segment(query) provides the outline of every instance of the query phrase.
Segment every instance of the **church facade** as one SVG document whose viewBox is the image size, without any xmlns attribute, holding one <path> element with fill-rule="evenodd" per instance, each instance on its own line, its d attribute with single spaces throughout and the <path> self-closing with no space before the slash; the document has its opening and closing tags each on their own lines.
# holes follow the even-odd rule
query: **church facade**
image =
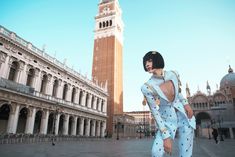
<svg viewBox="0 0 235 157">
<path fill-rule="evenodd" d="M 46 53 L 42 50 L 39 49 L 29 42 L 20 37 L 15 33 L 8 30 L 2 26 L 0 26 L 0 134 L 25 134 L 60 135 L 90 137 L 105 137 L 107 114 L 107 101 L 108 93 L 104 86 L 100 86 L 80 74 Z"/>
<path fill-rule="evenodd" d="M 216 90 L 212 95 L 211 90 L 209 83 L 207 81 L 207 94 L 199 91 L 191 97 L 188 85 L 186 86 L 187 96 L 190 104 L 194 111 L 196 118 L 197 128 L 196 132 L 196 136 L 203 137 L 212 138 L 212 128 L 218 129 L 220 135 L 220 139 L 229 138 L 234 139 L 235 131 L 235 74 L 229 65 L 228 75 L 227 73 L 221 80 L 220 84 L 220 88 Z"/>
</svg>

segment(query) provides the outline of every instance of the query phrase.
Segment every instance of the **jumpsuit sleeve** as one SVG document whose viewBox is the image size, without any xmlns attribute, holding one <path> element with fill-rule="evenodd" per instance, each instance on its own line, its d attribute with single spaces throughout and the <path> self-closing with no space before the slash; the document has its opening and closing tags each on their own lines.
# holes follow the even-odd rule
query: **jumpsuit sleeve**
<svg viewBox="0 0 235 157">
<path fill-rule="evenodd" d="M 179 101 L 184 105 L 188 105 L 189 104 L 187 99 L 183 97 L 182 93 L 179 93 L 178 96 Z"/>
<path fill-rule="evenodd" d="M 162 138 L 165 139 L 169 137 L 170 137 L 169 131 L 168 131 L 162 118 L 160 115 L 162 115 L 159 112 L 159 106 L 156 104 L 155 99 L 150 89 L 145 85 L 144 84 L 141 88 L 141 90 L 147 101 L 152 114 L 153 115 L 159 130 L 161 131 Z"/>
</svg>

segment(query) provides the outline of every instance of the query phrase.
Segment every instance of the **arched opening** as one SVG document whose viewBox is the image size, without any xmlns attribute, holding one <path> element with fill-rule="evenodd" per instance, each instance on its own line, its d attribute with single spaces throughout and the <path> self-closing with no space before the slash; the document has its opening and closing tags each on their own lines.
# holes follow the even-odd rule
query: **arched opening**
<svg viewBox="0 0 235 157">
<path fill-rule="evenodd" d="M 45 73 L 43 76 L 43 78 L 41 83 L 41 87 L 40 92 L 44 94 L 46 94 L 46 89 L 48 77 Z"/>
<path fill-rule="evenodd" d="M 202 125 L 200 124 L 204 122 L 202 121 L 210 121 L 211 119 L 210 115 L 208 113 L 204 112 L 201 112 L 197 114 L 196 117 L 196 124 L 198 125 Z"/>
<path fill-rule="evenodd" d="M 98 98 L 97 97 L 96 109 L 97 111 L 98 109 L 98 107 L 100 99 Z"/>
<path fill-rule="evenodd" d="M 100 21 L 99 26 L 99 28 L 102 28 L 102 23 Z"/>
<path fill-rule="evenodd" d="M 29 69 L 27 77 L 27 80 L 26 85 L 32 87 L 33 85 L 33 81 L 35 73 L 34 69 L 30 68 L 32 69 Z"/>
<path fill-rule="evenodd" d="M 94 96 L 92 96 L 91 107 L 93 110 L 94 106 Z"/>
<path fill-rule="evenodd" d="M 64 122 L 65 116 L 63 115 L 61 115 L 59 119 L 59 126 L 58 135 L 62 135 L 63 133 Z"/>
<path fill-rule="evenodd" d="M 17 133 L 25 133 L 27 118 L 28 118 L 29 110 L 25 107 L 21 109 L 19 115 L 18 123 L 17 128 Z"/>
<path fill-rule="evenodd" d="M 106 22 L 106 27 L 110 26 L 109 25 L 109 22 L 107 20 Z"/>
<path fill-rule="evenodd" d="M 72 131 L 74 123 L 74 118 L 72 117 L 70 117 L 69 120 L 68 133 L 68 135 L 72 135 Z"/>
<path fill-rule="evenodd" d="M 112 20 L 110 20 L 110 26 L 112 26 Z"/>
<path fill-rule="evenodd" d="M 20 64 L 16 61 L 12 62 L 9 73 L 8 80 L 15 81 L 16 83 L 17 76 L 19 65 Z"/>
<path fill-rule="evenodd" d="M 10 106 L 7 104 L 5 104 L 1 106 L 0 109 L 0 134 L 6 133 L 8 124 L 9 117 L 10 111 Z"/>
<path fill-rule="evenodd" d="M 86 97 L 85 106 L 87 107 L 88 106 L 89 94 L 87 92 Z"/>
<path fill-rule="evenodd" d="M 105 27 L 105 22 L 103 22 L 103 27 Z"/>
<path fill-rule="evenodd" d="M 52 96 L 55 97 L 57 96 L 58 87 L 59 85 L 59 81 L 56 79 L 53 84 L 53 89 Z"/>
<path fill-rule="evenodd" d="M 94 126 L 93 121 L 94 120 L 90 120 L 90 124 L 89 133 L 90 138 L 92 135 L 92 130 Z"/>
<path fill-rule="evenodd" d="M 54 123 L 55 119 L 55 112 L 54 114 L 53 112 L 49 114 L 48 123 L 47 134 L 54 134 L 55 128 L 55 121 Z"/>
<path fill-rule="evenodd" d="M 101 112 L 103 112 L 104 105 L 104 101 L 102 99 L 101 106 Z"/>
<path fill-rule="evenodd" d="M 77 120 L 76 131 L 76 135 L 80 135 L 80 127 L 81 119 L 79 117 Z"/>
<path fill-rule="evenodd" d="M 74 87 L 72 90 L 71 102 L 74 103 L 75 101 L 76 88 Z"/>
<path fill-rule="evenodd" d="M 83 131 L 83 135 L 86 135 L 86 130 L 87 128 L 86 127 L 88 124 L 87 120 L 88 121 L 86 118 L 84 121 Z"/>
<path fill-rule="evenodd" d="M 68 86 L 69 85 L 65 84 L 63 90 L 63 95 L 62 99 L 65 100 L 67 95 L 68 87 Z"/>
<path fill-rule="evenodd" d="M 84 92 L 80 91 L 79 98 L 79 105 L 81 105 L 82 101 L 83 93 Z"/>
<path fill-rule="evenodd" d="M 33 133 L 35 134 L 39 134 L 40 132 L 41 123 L 42 115 L 42 111 L 40 110 L 36 112 L 35 118 L 34 129 Z"/>
</svg>

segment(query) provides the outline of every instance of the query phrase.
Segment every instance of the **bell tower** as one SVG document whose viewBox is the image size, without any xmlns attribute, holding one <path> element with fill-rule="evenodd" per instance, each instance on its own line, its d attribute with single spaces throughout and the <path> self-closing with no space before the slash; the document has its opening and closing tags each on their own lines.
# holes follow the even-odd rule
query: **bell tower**
<svg viewBox="0 0 235 157">
<path fill-rule="evenodd" d="M 109 94 L 107 102 L 107 113 L 108 117 L 107 122 L 107 131 L 108 135 L 112 135 L 113 131 L 113 115 L 123 113 L 123 65 L 122 61 L 123 53 L 122 55 L 123 43 L 123 22 L 121 17 L 122 13 L 118 0 L 101 0 L 98 6 L 98 13 L 95 18 L 95 31 L 93 57 L 92 75 L 92 79 L 102 85 L 107 84 L 108 94 Z"/>
</svg>

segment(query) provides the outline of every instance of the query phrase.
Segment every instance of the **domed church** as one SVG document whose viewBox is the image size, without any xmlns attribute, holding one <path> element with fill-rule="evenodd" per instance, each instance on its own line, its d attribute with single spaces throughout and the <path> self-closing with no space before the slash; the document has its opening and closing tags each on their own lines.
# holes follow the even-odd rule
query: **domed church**
<svg viewBox="0 0 235 157">
<path fill-rule="evenodd" d="M 216 90 L 212 95 L 211 90 L 209 83 L 207 81 L 207 93 L 204 93 L 199 90 L 192 96 L 190 96 L 190 91 L 188 85 L 186 85 L 186 91 L 188 100 L 190 104 L 194 111 L 194 114 L 196 118 L 197 130 L 196 128 L 195 136 L 200 137 L 212 138 L 212 128 L 218 129 L 220 140 L 222 141 L 226 138 L 234 139 L 235 127 L 235 74 L 230 66 L 227 74 L 223 77 L 220 82 L 220 88 Z"/>
</svg>

